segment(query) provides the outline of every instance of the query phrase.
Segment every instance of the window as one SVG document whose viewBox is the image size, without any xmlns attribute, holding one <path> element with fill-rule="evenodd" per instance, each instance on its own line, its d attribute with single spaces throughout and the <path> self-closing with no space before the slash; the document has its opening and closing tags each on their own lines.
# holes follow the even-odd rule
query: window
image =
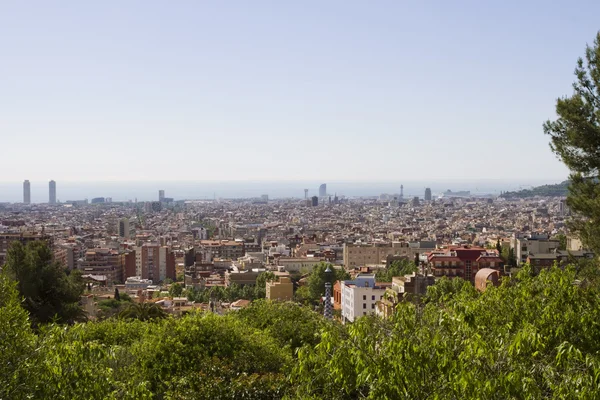
<svg viewBox="0 0 600 400">
<path fill-rule="evenodd" d="M 366 295 L 363 295 L 363 300 L 366 300 Z"/>
<path fill-rule="evenodd" d="M 366 303 L 363 303 L 363 309 L 364 309 L 368 308 L 366 307 Z"/>
<path fill-rule="evenodd" d="M 375 301 L 375 295 L 372 296 L 372 301 Z"/>
<path fill-rule="evenodd" d="M 371 307 L 373 310 L 375 308 L 375 304 L 372 304 Z"/>
</svg>

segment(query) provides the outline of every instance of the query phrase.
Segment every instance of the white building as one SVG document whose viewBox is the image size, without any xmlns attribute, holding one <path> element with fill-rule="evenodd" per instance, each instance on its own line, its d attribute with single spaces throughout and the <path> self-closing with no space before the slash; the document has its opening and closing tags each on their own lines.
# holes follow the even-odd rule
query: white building
<svg viewBox="0 0 600 400">
<path fill-rule="evenodd" d="M 559 248 L 559 240 L 555 239 L 549 239 L 548 235 L 544 234 L 539 234 L 537 235 L 526 235 L 528 236 L 515 235 L 511 240 L 511 246 L 514 250 L 515 257 L 518 263 L 527 262 L 528 255 L 547 254 L 552 253 Z"/>
<path fill-rule="evenodd" d="M 354 280 L 341 282 L 341 303 L 342 319 L 344 322 L 348 321 L 353 322 L 356 318 L 367 315 L 376 313 L 376 303 L 383 298 L 385 291 L 385 287 L 381 286 L 376 286 L 375 278 L 375 274 L 358 274 Z"/>
</svg>

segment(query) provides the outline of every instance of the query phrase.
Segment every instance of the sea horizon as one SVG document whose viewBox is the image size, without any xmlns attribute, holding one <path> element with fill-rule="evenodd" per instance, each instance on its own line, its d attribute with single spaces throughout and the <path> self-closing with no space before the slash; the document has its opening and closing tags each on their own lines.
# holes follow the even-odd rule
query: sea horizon
<svg viewBox="0 0 600 400">
<path fill-rule="evenodd" d="M 106 181 L 91 181 L 81 182 L 56 180 L 57 188 L 57 199 L 62 202 L 103 197 L 112 198 L 112 202 L 133 201 L 147 201 L 158 200 L 158 190 L 165 190 L 165 197 L 177 200 L 192 200 L 252 198 L 268 195 L 270 199 L 287 198 L 304 198 L 304 189 L 309 189 L 308 196 L 318 195 L 318 188 L 324 182 L 327 186 L 327 196 L 370 197 L 385 194 L 394 195 L 400 193 L 400 186 L 404 185 L 404 198 L 423 197 L 425 188 L 430 188 L 434 197 L 448 190 L 455 191 L 468 191 L 475 195 L 493 195 L 505 191 L 512 191 L 530 188 L 534 186 L 559 183 L 565 179 L 533 179 L 511 180 L 506 179 L 446 180 L 406 180 L 402 181 L 348 181 L 336 180 L 319 182 L 314 180 L 298 181 L 135 181 L 110 182 Z M 23 182 L 0 182 L 0 202 L 18 203 L 23 201 Z M 48 182 L 30 180 L 32 203 L 48 203 Z"/>
</svg>

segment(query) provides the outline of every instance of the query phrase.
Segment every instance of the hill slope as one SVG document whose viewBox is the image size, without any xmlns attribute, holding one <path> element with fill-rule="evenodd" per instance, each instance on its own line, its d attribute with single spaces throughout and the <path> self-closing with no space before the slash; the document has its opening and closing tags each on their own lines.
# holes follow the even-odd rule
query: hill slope
<svg viewBox="0 0 600 400">
<path fill-rule="evenodd" d="M 526 198 L 538 196 L 550 197 L 561 196 L 567 196 L 568 192 L 569 181 L 564 181 L 558 184 L 548 185 L 544 185 L 536 187 L 532 189 L 526 189 L 518 191 L 508 192 L 503 193 L 500 197 L 507 198 L 507 199 L 514 198 Z"/>
</svg>

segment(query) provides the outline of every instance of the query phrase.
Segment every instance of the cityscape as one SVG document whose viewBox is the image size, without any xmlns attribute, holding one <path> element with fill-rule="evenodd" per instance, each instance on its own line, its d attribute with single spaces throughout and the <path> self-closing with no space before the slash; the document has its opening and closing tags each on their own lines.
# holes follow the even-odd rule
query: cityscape
<svg viewBox="0 0 600 400">
<path fill-rule="evenodd" d="M 393 1 L 213 2 L 41 2 L 0 2 L 0 138 L 0 400 L 90 399 L 149 400 L 397 400 L 600 399 L 600 2 L 411 2 Z"/>
<path fill-rule="evenodd" d="M 46 240 L 51 243 L 55 260 L 66 270 L 78 270 L 96 292 L 111 296 L 115 288 L 134 297 L 149 298 L 168 289 L 173 282 L 180 282 L 187 288 L 204 290 L 219 287 L 255 285 L 259 274 L 272 271 L 278 278 L 276 288 L 266 292 L 265 297 L 273 300 L 294 301 L 294 295 L 314 266 L 323 262 L 345 271 L 354 279 L 371 279 L 370 289 L 380 301 L 386 290 L 404 294 L 403 280 L 384 283 L 374 281 L 378 272 L 385 271 L 395 260 L 414 260 L 416 267 L 412 280 L 426 279 L 413 289 L 424 295 L 428 285 L 443 277 L 459 277 L 475 284 L 479 270 L 499 276 L 511 275 L 511 268 L 526 263 L 539 267 L 548 267 L 574 257 L 593 258 L 593 253 L 583 247 L 581 240 L 569 234 L 566 223 L 570 213 L 565 196 L 518 198 L 487 195 L 474 196 L 468 191 L 444 191 L 434 198 L 431 188 L 425 188 L 422 196 L 404 197 L 404 185 L 400 184 L 398 193 L 360 198 L 348 198 L 329 193 L 326 182 L 313 189 L 304 189 L 304 197 L 293 199 L 270 199 L 268 194 L 249 199 L 178 200 L 168 197 L 166 190 L 158 189 L 155 201 L 113 202 L 109 196 L 80 200 L 57 201 L 57 181 L 48 181 L 48 203 L 31 204 L 30 180 L 24 180 L 22 203 L 3 203 L 0 207 L 0 230 L 3 245 L 0 251 L 0 264 L 4 263 L 12 241 Z M 391 305 L 384 302 L 346 304 L 344 293 L 350 298 L 361 297 L 342 288 L 346 281 L 334 285 L 333 309 L 341 311 L 340 318 L 353 321 L 356 315 L 385 314 Z M 186 300 L 166 303 L 165 310 L 174 313 L 209 305 Z M 91 318 L 99 312 L 93 303 L 88 310 Z M 219 308 L 237 307 L 232 303 L 218 302 Z M 365 289 L 353 286 L 354 292 Z"/>
</svg>

